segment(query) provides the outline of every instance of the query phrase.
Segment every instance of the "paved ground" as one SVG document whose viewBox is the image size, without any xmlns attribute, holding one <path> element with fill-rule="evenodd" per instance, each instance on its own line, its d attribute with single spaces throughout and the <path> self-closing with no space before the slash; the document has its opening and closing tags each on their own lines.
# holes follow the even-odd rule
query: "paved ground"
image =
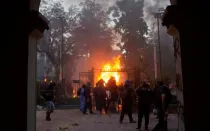
<svg viewBox="0 0 210 131">
<path fill-rule="evenodd" d="M 55 111 L 52 115 L 52 121 L 48 122 L 44 120 L 45 118 L 45 112 L 43 111 L 37 111 L 37 122 L 36 127 L 37 127 L 36 131 L 136 131 L 137 124 L 130 124 L 127 116 L 125 116 L 125 119 L 123 124 L 119 124 L 118 119 L 119 121 L 119 114 L 113 114 L 101 115 L 97 112 L 93 115 L 82 115 L 78 109 L 71 109 L 69 110 L 55 110 Z M 177 120 L 176 115 L 174 115 L 170 114 L 168 118 L 168 125 L 169 131 L 176 131 L 177 125 Z M 156 117 L 152 115 L 150 117 L 150 124 L 149 128 L 152 129 L 156 123 L 158 121 L 154 118 Z M 137 116 L 138 115 L 134 114 L 134 119 L 137 120 Z"/>
</svg>

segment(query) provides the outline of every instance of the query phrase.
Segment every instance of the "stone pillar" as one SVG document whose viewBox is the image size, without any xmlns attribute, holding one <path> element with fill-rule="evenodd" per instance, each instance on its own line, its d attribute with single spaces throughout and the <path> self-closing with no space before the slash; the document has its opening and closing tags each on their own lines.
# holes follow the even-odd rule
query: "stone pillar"
<svg viewBox="0 0 210 131">
<path fill-rule="evenodd" d="M 48 24 L 49 23 L 43 15 L 42 17 L 42 14 L 35 10 L 31 10 L 30 15 L 29 33 L 28 50 L 28 70 L 27 77 L 28 75 L 27 82 L 27 131 L 36 131 L 36 84 L 36 79 L 37 53 L 37 48 L 38 40 L 43 37 L 43 33 L 45 29 L 49 29 Z"/>
<path fill-rule="evenodd" d="M 29 36 L 28 51 L 28 71 L 27 92 L 27 131 L 36 131 L 36 71 L 37 53 L 37 44 L 38 38 L 36 36 L 32 35 Z"/>
<path fill-rule="evenodd" d="M 172 6 L 168 6 L 163 14 L 163 19 L 162 17 L 163 23 L 163 25 L 167 27 L 167 33 L 172 36 L 173 36 L 174 41 L 173 46 L 174 44 L 174 54 L 176 70 L 176 88 L 178 104 L 178 131 L 183 131 L 185 130 L 184 115 L 184 103 L 187 103 L 188 105 L 188 102 L 184 101 L 184 95 L 183 88 L 189 88 L 185 85 L 184 87 L 183 80 L 183 75 L 184 77 L 183 70 L 183 52 L 181 51 L 180 36 L 180 30 L 181 24 L 179 24 L 183 22 L 179 22 L 183 20 L 180 14 L 180 12 L 179 8 L 176 4 L 176 0 L 172 0 L 174 1 L 171 1 Z M 179 19 L 175 19 L 178 15 L 179 17 Z M 187 97 L 189 96 L 185 96 L 185 98 Z M 186 84 L 186 81 L 185 82 Z"/>
<path fill-rule="evenodd" d="M 174 56 L 175 60 L 176 74 L 176 88 L 178 104 L 178 131 L 183 131 L 185 130 L 184 123 L 184 107 L 183 90 L 182 68 L 181 55 L 180 42 L 180 38 L 179 31 L 173 26 L 175 25 L 169 25 L 168 31 L 167 29 L 169 35 L 173 36 L 174 44 L 173 42 L 174 48 Z"/>
</svg>

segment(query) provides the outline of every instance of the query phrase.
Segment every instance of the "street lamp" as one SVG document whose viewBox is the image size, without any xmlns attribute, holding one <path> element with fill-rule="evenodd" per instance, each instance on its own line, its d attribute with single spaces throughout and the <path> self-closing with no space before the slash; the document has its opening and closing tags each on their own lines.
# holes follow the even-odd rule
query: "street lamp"
<svg viewBox="0 0 210 131">
<path fill-rule="evenodd" d="M 61 61 L 60 66 L 60 76 L 61 84 L 62 88 L 64 85 L 63 81 L 63 77 L 64 69 L 63 70 L 64 66 L 64 57 L 63 59 L 64 53 L 63 54 L 64 46 L 64 37 L 63 39 L 64 31 L 64 23 L 63 25 L 64 21 L 63 17 L 57 17 L 60 19 L 61 25 L 61 38 L 60 53 L 60 63 Z"/>
<path fill-rule="evenodd" d="M 160 80 L 162 80 L 162 67 L 161 52 L 160 37 L 159 21 L 159 20 L 161 17 L 164 11 L 164 8 L 159 8 L 157 12 L 154 13 L 154 17 L 157 18 L 157 25 L 158 33 L 157 31 L 158 35 L 158 42 L 159 56 L 159 66 L 160 76 Z"/>
</svg>

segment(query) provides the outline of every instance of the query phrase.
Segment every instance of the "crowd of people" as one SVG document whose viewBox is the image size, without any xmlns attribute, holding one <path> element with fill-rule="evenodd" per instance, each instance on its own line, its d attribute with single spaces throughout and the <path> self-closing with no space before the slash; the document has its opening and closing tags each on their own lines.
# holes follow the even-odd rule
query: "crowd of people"
<svg viewBox="0 0 210 131">
<path fill-rule="evenodd" d="M 152 131 L 167 131 L 167 116 L 168 116 L 167 112 L 168 106 L 172 99 L 172 95 L 168 86 L 163 83 L 162 81 L 158 81 L 154 89 L 150 87 L 149 83 L 145 82 L 140 86 L 134 89 L 132 87 L 132 81 L 126 80 L 124 84 L 121 88 L 118 87 L 114 78 L 111 78 L 107 83 L 102 79 L 97 82 L 95 88 L 91 87 L 90 83 L 82 85 L 82 87 L 78 90 L 77 94 L 79 98 L 80 102 L 80 110 L 83 114 L 87 115 L 87 111 L 88 109 L 90 114 L 94 114 L 92 105 L 94 100 L 96 110 L 99 111 L 101 115 L 104 109 L 105 114 L 112 109 L 116 109 L 116 105 L 121 104 L 122 108 L 120 115 L 119 122 L 123 124 L 124 115 L 127 114 L 129 118 L 130 123 L 136 123 L 132 116 L 132 111 L 133 103 L 137 102 L 133 98 L 133 96 L 136 95 L 138 99 L 137 98 L 138 112 L 138 116 L 137 129 L 141 131 L 141 123 L 144 116 L 145 122 L 145 130 L 148 130 L 149 120 L 150 113 L 152 109 L 152 105 L 156 105 L 153 111 L 157 116 L 158 122 L 156 126 L 154 127 Z M 55 107 L 53 101 L 53 87 L 56 84 L 51 83 L 46 91 L 43 96 L 45 98 L 47 110 L 46 115 L 46 120 L 49 121 L 51 120 L 50 115 L 53 111 Z"/>
<path fill-rule="evenodd" d="M 152 105 L 156 105 L 153 111 L 157 116 L 158 121 L 157 125 L 153 128 L 153 131 L 167 131 L 167 116 L 168 116 L 167 112 L 168 106 L 170 103 L 172 99 L 172 95 L 168 86 L 163 83 L 162 81 L 158 81 L 154 89 L 150 87 L 149 83 L 145 82 L 140 86 L 135 89 L 132 88 L 132 82 L 128 80 L 126 80 L 123 86 L 123 88 L 118 88 L 115 81 L 111 78 L 106 85 L 105 83 L 102 79 L 98 81 L 95 88 L 92 88 L 93 96 L 95 101 L 96 109 L 100 111 L 101 114 L 103 109 L 104 110 L 106 114 L 108 112 L 110 108 L 110 104 L 115 105 L 121 103 L 122 107 L 119 120 L 120 123 L 123 123 L 124 115 L 127 114 L 129 118 L 130 123 L 136 123 L 132 116 L 132 109 L 134 101 L 133 96 L 137 94 L 138 115 L 137 130 L 141 130 L 141 125 L 143 117 L 144 117 L 145 121 L 145 127 L 144 125 L 145 130 L 148 130 L 150 113 L 152 109 Z M 90 84 L 88 85 L 83 85 L 78 94 L 80 99 L 81 107 L 81 111 L 85 114 L 86 114 L 87 106 L 89 109 L 91 114 L 93 114 L 92 109 L 92 96 L 90 95 L 91 89 Z"/>
<path fill-rule="evenodd" d="M 92 101 L 96 101 L 95 102 L 96 108 L 96 110 L 100 111 L 100 113 L 101 115 L 103 110 L 104 110 L 106 114 L 110 109 L 115 109 L 116 105 L 118 104 L 117 101 L 118 103 L 119 94 L 115 79 L 111 78 L 108 82 L 106 87 L 105 85 L 105 83 L 102 79 L 97 82 L 95 88 L 92 88 L 89 83 L 86 85 L 82 85 L 82 87 L 78 90 L 77 95 L 79 96 L 80 102 L 80 109 L 83 114 L 87 114 L 86 111 L 88 109 L 90 110 L 90 114 L 94 114 L 92 111 Z M 94 97 L 94 100 L 93 99 L 92 97 Z"/>
</svg>

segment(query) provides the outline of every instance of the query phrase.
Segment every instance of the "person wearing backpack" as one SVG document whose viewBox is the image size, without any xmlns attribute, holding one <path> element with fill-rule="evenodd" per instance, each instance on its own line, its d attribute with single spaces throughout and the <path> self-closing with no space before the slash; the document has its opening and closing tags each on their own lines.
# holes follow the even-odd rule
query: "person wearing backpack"
<svg viewBox="0 0 210 131">
<path fill-rule="evenodd" d="M 170 103 L 172 99 L 172 95 L 168 86 L 166 85 L 164 85 L 163 81 L 159 81 L 157 82 L 158 86 L 155 91 L 155 102 L 156 108 L 158 115 L 158 122 L 155 127 L 154 127 L 152 131 L 159 131 L 159 130 L 163 131 L 167 131 L 167 110 Z"/>
</svg>

